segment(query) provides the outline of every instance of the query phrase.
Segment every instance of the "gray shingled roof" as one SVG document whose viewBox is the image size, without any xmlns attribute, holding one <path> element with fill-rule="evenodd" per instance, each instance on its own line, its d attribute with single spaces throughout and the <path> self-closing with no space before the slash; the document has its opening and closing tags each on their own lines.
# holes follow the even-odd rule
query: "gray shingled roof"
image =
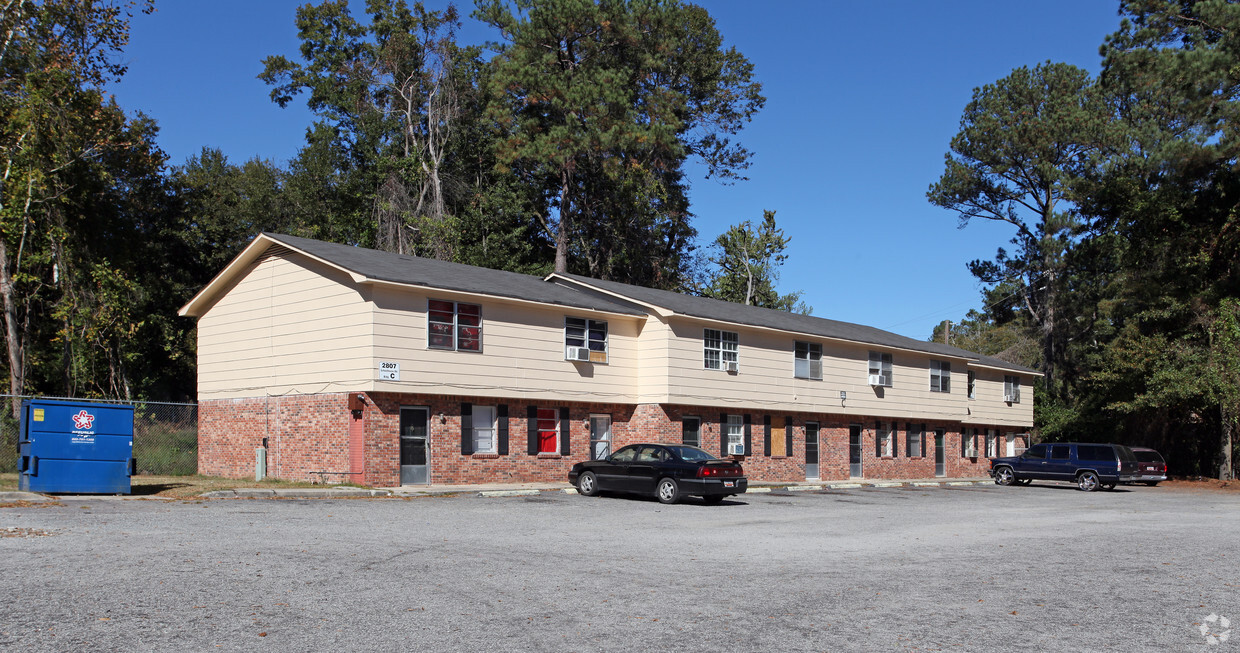
<svg viewBox="0 0 1240 653">
<path fill-rule="evenodd" d="M 263 233 L 268 238 L 367 278 L 434 289 L 452 290 L 606 312 L 639 316 L 647 314 L 645 310 L 633 304 L 561 283 L 550 283 L 540 277 L 392 253 L 280 234 Z M 683 315 L 751 326 L 777 329 L 821 337 L 976 360 L 983 365 L 1035 374 L 1035 370 L 939 343 L 921 341 L 867 326 L 745 305 L 568 274 L 558 274 L 565 280 L 600 289 L 642 303 L 661 307 Z"/>
<path fill-rule="evenodd" d="M 395 283 L 518 299 L 576 308 L 639 316 L 646 315 L 646 311 L 631 304 L 547 282 L 540 277 L 394 253 L 273 233 L 264 233 L 268 238 L 367 278 Z"/>
<path fill-rule="evenodd" d="M 867 326 L 764 308 L 590 278 L 571 274 L 558 274 L 559 277 L 627 297 L 639 302 L 664 308 L 683 315 L 751 326 L 771 328 L 822 337 L 961 358 L 974 359 L 983 365 L 1029 373 L 1038 373 L 1028 368 L 940 343 L 921 341 Z"/>
</svg>

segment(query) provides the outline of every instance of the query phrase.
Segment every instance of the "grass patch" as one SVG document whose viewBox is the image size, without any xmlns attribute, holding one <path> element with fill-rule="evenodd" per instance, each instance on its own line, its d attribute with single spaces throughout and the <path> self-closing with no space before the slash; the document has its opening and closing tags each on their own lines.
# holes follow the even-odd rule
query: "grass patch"
<svg viewBox="0 0 1240 653">
<path fill-rule="evenodd" d="M 262 481 L 193 475 L 142 475 L 131 477 L 131 496 L 173 499 L 190 499 L 211 491 L 250 488 L 275 489 L 300 488 L 316 488 L 333 487 L 312 483 L 266 479 Z M 0 491 L 16 491 L 18 487 L 18 475 L 14 473 L 0 473 Z"/>
</svg>

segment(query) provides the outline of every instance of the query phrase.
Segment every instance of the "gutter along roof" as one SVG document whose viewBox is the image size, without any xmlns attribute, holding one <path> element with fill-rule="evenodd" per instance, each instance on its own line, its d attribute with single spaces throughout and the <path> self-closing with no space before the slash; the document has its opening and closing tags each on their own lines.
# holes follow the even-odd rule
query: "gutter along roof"
<svg viewBox="0 0 1240 653">
<path fill-rule="evenodd" d="M 643 317 L 651 313 L 670 314 L 855 343 L 961 359 L 980 366 L 1041 376 L 1035 370 L 939 343 L 921 341 L 871 327 L 849 323 L 563 273 L 553 273 L 545 278 L 279 234 L 262 233 L 179 312 L 183 316 L 201 317 L 213 300 L 270 248 L 288 248 L 350 274 L 357 283 L 387 283 L 463 293 L 637 317 Z"/>
</svg>

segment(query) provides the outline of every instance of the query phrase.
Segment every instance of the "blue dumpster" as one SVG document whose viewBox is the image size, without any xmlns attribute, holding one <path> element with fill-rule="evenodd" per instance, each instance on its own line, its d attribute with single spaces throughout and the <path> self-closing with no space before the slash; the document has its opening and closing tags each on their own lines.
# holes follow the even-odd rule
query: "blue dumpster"
<svg viewBox="0 0 1240 653">
<path fill-rule="evenodd" d="M 20 430 L 18 469 L 20 490 L 33 492 L 130 494 L 131 477 L 136 468 L 133 456 L 133 406 L 126 405 L 40 400 L 34 400 L 23 403 Z"/>
</svg>

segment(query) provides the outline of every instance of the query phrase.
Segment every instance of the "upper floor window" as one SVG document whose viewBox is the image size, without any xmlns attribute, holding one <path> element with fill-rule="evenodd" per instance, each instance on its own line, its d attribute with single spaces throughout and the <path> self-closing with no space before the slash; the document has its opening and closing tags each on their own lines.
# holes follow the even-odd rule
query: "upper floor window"
<svg viewBox="0 0 1240 653">
<path fill-rule="evenodd" d="M 796 341 L 795 346 L 795 367 L 794 376 L 798 378 L 818 380 L 822 380 L 822 351 L 821 344 Z"/>
<path fill-rule="evenodd" d="M 428 300 L 428 348 L 479 352 L 481 345 L 481 313 L 479 305 L 440 300 Z"/>
<path fill-rule="evenodd" d="M 566 356 L 567 360 L 608 363 L 608 326 L 606 321 L 581 318 L 565 317 L 565 334 Z"/>
<path fill-rule="evenodd" d="M 950 362 L 932 360 L 930 363 L 930 390 L 933 392 L 950 393 L 951 369 Z"/>
<path fill-rule="evenodd" d="M 738 364 L 738 333 L 711 329 L 704 329 L 704 368 L 709 369 L 720 369 L 730 371 L 736 371 Z"/>
<path fill-rule="evenodd" d="M 976 390 L 976 371 L 967 371 L 967 394 L 969 399 L 976 399 L 975 389 Z"/>
<path fill-rule="evenodd" d="M 1019 376 L 1004 375 L 1004 401 L 1011 403 L 1020 403 L 1020 388 L 1021 382 Z"/>
<path fill-rule="evenodd" d="M 871 352 L 870 351 L 869 356 L 868 376 L 872 377 L 879 376 L 878 383 L 874 383 L 872 378 L 870 384 L 887 387 L 892 387 L 892 355 L 888 353 Z"/>
</svg>

